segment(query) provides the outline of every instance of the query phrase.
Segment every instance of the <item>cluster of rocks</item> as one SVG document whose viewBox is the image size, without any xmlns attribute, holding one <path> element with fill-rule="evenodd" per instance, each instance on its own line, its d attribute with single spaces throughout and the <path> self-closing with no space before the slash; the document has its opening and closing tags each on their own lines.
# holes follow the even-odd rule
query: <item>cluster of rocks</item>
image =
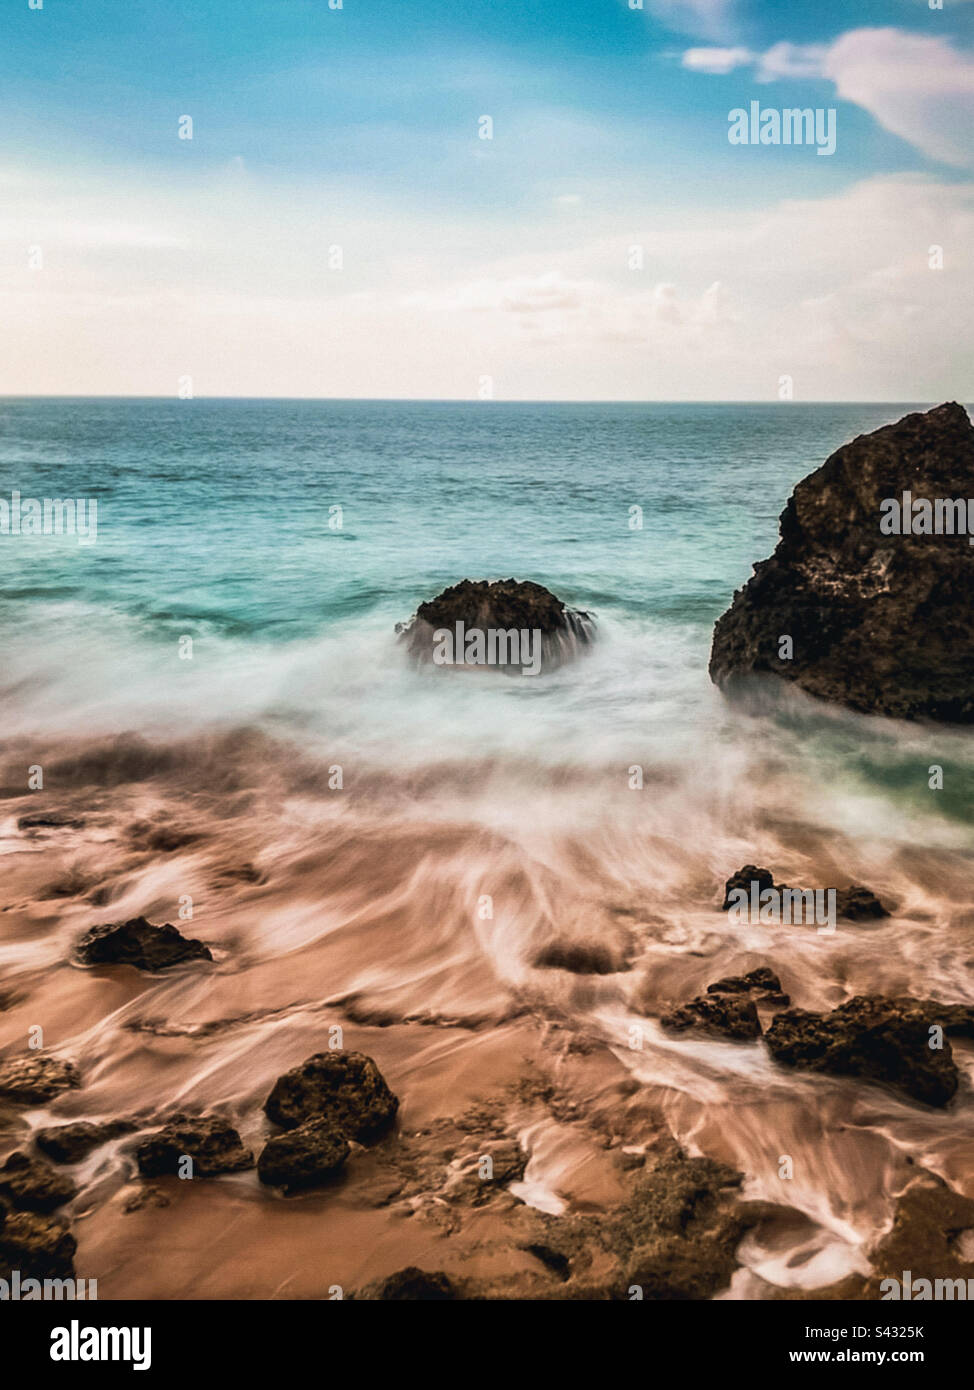
<svg viewBox="0 0 974 1390">
<path fill-rule="evenodd" d="M 781 1006 L 789 1003 L 789 997 L 782 992 L 780 980 L 768 967 L 761 967 L 740 977 L 727 977 L 709 985 L 705 995 L 698 996 L 664 1014 L 660 1020 L 662 1028 L 674 1032 L 694 1031 L 735 1041 L 749 1041 L 761 1036 L 762 1029 L 756 1004 Z"/>
<path fill-rule="evenodd" d="M 351 1151 L 351 1143 L 366 1145 L 380 1138 L 391 1126 L 399 1104 L 372 1058 L 359 1052 L 318 1053 L 278 1079 L 264 1105 L 265 1115 L 283 1132 L 270 1136 L 257 1160 L 257 1176 L 266 1185 L 281 1188 L 287 1196 L 326 1183 L 338 1173 Z M 254 1152 L 245 1147 L 237 1129 L 224 1117 L 181 1113 L 168 1117 L 162 1127 L 139 1140 L 134 1153 L 142 1177 L 187 1176 L 207 1178 L 254 1168 Z M 91 1136 L 74 1134 L 67 1140 L 56 1132 L 45 1135 L 44 1144 L 59 1144 L 63 1153 L 75 1152 L 78 1142 L 84 1142 Z"/>
<path fill-rule="evenodd" d="M 519 1273 L 475 1278 L 411 1266 L 367 1284 L 351 1297 L 379 1301 L 433 1301 L 508 1298 L 628 1301 L 636 1284 L 645 1300 L 706 1300 L 726 1286 L 737 1266 L 736 1250 L 747 1231 L 781 1209 L 764 1202 L 740 1202 L 741 1173 L 709 1158 L 689 1156 L 668 1138 L 646 1159 L 644 1167 L 626 1173 L 627 1197 L 607 1209 L 569 1212 L 555 1218 L 523 1205 L 512 1211 L 508 1239 L 537 1262 L 538 1274 Z"/>
<path fill-rule="evenodd" d="M 258 1179 L 289 1194 L 329 1181 L 346 1162 L 353 1143 L 364 1145 L 379 1139 L 393 1123 L 399 1104 L 373 1060 L 358 1052 L 319 1053 L 277 1079 L 263 1109 L 280 1132 L 269 1137 L 257 1161 Z M 204 1178 L 254 1167 L 254 1156 L 231 1123 L 222 1117 L 180 1113 L 167 1117 L 162 1127 L 138 1141 L 134 1155 L 143 1178 L 185 1174 L 186 1159 L 192 1161 L 191 1176 Z M 90 928 L 77 942 L 77 958 L 86 965 L 128 965 L 150 973 L 197 960 L 213 960 L 204 942 L 185 938 L 172 924 L 155 925 L 140 917 Z M 67 1089 L 81 1085 L 75 1064 L 45 1055 L 32 1055 L 0 1062 L 0 1100 L 23 1105 L 46 1105 Z M 18 1154 L 11 1155 L 0 1175 L 0 1195 L 30 1206 L 31 1211 L 52 1210 L 75 1195 L 73 1180 L 58 1175 L 45 1160 Z M 133 1120 L 120 1119 L 99 1123 L 82 1121 L 39 1129 L 34 1137 L 40 1153 L 60 1164 L 75 1164 L 101 1144 L 144 1127 Z"/>
<path fill-rule="evenodd" d="M 945 1106 L 958 1090 L 959 1074 L 948 1039 L 949 1035 L 974 1037 L 974 1008 L 915 999 L 857 996 L 829 1012 L 820 1014 L 794 1008 L 775 1017 L 765 1037 L 774 1060 L 785 1066 L 882 1082 L 896 1087 L 915 1100 L 933 1106 Z M 933 1031 L 942 1029 L 942 1039 Z"/>
<path fill-rule="evenodd" d="M 852 885 L 844 889 L 805 890 L 797 889 L 783 883 L 775 883 L 772 871 L 766 868 L 747 864 L 726 880 L 724 899 L 720 908 L 726 912 L 739 901 L 739 894 L 744 893 L 750 901 L 753 885 L 757 885 L 754 891 L 759 901 L 761 892 L 772 890 L 780 895 L 786 892 L 835 892 L 835 906 L 837 918 L 850 921 L 878 920 L 888 917 L 889 913 L 872 890 L 860 885 Z"/>
<path fill-rule="evenodd" d="M 392 1126 L 399 1104 L 372 1058 L 357 1052 L 318 1053 L 279 1078 L 265 1103 L 265 1114 L 285 1132 L 270 1138 L 258 1161 L 258 1176 L 263 1183 L 282 1188 L 286 1194 L 327 1181 L 342 1167 L 350 1152 L 349 1140 L 365 1145 L 377 1140 Z"/>
<path fill-rule="evenodd" d="M 372 1058 L 357 1052 L 318 1053 L 278 1078 L 264 1106 L 266 1115 L 281 1132 L 268 1139 L 256 1163 L 260 1181 L 290 1194 L 325 1183 L 335 1175 L 349 1156 L 352 1143 L 367 1145 L 379 1139 L 393 1123 L 399 1104 Z M 42 1127 L 33 1134 L 38 1155 L 16 1150 L 0 1167 L 0 1278 L 14 1268 L 35 1278 L 72 1275 L 76 1243 L 64 1219 L 52 1215 L 78 1194 L 76 1180 L 51 1165 L 75 1165 L 101 1144 L 145 1128 L 145 1120 L 77 1121 Z M 221 1116 L 178 1114 L 167 1117 L 161 1127 L 139 1139 L 134 1150 L 140 1176 L 150 1179 L 173 1175 L 207 1178 L 253 1168 L 254 1156 L 231 1123 Z M 45 1105 L 81 1083 L 75 1064 L 42 1054 L 7 1059 L 0 1064 L 0 1100 L 23 1106 Z"/>
<path fill-rule="evenodd" d="M 9 1155 L 0 1169 L 0 1277 L 8 1279 L 14 1269 L 31 1278 L 64 1278 L 73 1276 L 76 1242 L 65 1219 L 53 1213 L 76 1197 L 77 1186 L 69 1176 L 57 1172 L 47 1161 L 17 1150 Z M 80 1075 L 73 1063 L 42 1054 L 29 1055 L 0 1062 L 0 1100 L 20 1106 L 45 1105 L 67 1090 L 80 1086 Z"/>
<path fill-rule="evenodd" d="M 666 1031 L 707 1035 L 730 1041 L 753 1041 L 763 1035 L 771 1056 L 782 1066 L 878 1082 L 894 1087 L 916 1101 L 933 1106 L 945 1106 L 958 1090 L 959 1074 L 948 1039 L 953 1036 L 974 1039 L 974 1007 L 906 997 L 857 996 L 829 1011 L 820 1013 L 794 1008 L 776 1012 L 764 1033 L 757 1006 L 779 1008 L 789 1002 L 776 975 L 764 966 L 742 977 L 731 977 L 711 984 L 705 995 L 698 996 L 664 1013 L 659 1022 Z"/>
</svg>

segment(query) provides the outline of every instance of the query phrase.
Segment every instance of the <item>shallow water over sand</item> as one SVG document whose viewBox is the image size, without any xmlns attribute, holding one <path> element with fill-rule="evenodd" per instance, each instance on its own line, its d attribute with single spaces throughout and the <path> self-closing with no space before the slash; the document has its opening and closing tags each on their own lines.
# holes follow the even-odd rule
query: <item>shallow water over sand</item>
<svg viewBox="0 0 974 1390">
<path fill-rule="evenodd" d="M 546 688 L 409 670 L 387 638 L 383 687 L 362 699 L 408 711 L 395 732 L 377 721 L 328 740 L 310 715 L 302 740 L 267 721 L 233 729 L 187 712 L 170 734 L 8 740 L 5 763 L 3 980 L 20 998 L 0 1015 L 0 1040 L 12 1049 L 40 1022 L 47 1046 L 79 1061 L 85 1085 L 25 1122 L 198 1108 L 225 1113 L 256 1146 L 267 1128 L 260 1108 L 276 1076 L 323 1046 L 336 1023 L 350 1046 L 372 1054 L 402 1100 L 400 1127 L 408 1133 L 523 1079 L 527 1065 L 559 1077 L 575 1039 L 603 1062 L 578 1078 L 578 1121 L 562 1124 L 513 1100 L 504 1104 L 531 1161 L 516 1195 L 552 1214 L 615 1196 L 609 1158 L 584 1116 L 626 1076 L 638 1082 L 656 1118 L 617 1139 L 637 1149 L 663 1126 L 690 1150 L 723 1159 L 746 1175 L 745 1194 L 796 1207 L 810 1222 L 795 1224 L 786 1254 L 746 1246 L 743 1259 L 772 1283 L 816 1287 L 865 1266 L 863 1250 L 888 1224 L 910 1157 L 974 1196 L 974 1109 L 966 1086 L 947 1112 L 928 1111 L 865 1083 L 782 1071 L 760 1043 L 736 1044 L 662 1033 L 658 1014 L 719 978 L 770 964 L 797 1006 L 822 1010 L 856 993 L 883 992 L 974 1003 L 974 933 L 967 826 L 902 804 L 876 778 L 850 777 L 836 749 L 858 738 L 855 715 L 827 716 L 802 704 L 777 717 L 730 710 L 703 684 L 692 739 L 671 736 L 664 690 L 644 730 L 598 716 L 597 687 L 636 661 L 637 636 L 606 625 L 600 648 Z M 367 1168 L 352 1166 L 341 1192 L 300 1198 L 305 1224 L 245 1173 L 160 1209 L 121 1214 L 134 1164 L 120 1140 L 85 1161 L 79 1261 L 117 1295 L 134 1281 L 144 1293 L 320 1294 L 300 1243 L 328 1242 L 331 1282 L 343 1285 L 429 1258 L 427 1226 L 370 1204 Z M 744 861 L 770 865 L 786 882 L 871 884 L 894 910 L 890 919 L 820 934 L 811 926 L 735 926 L 718 910 L 724 879 Z M 216 962 L 146 977 L 127 969 L 84 969 L 71 962 L 74 940 L 91 924 L 141 915 L 173 922 L 210 945 Z M 610 946 L 631 968 L 599 977 L 534 967 L 538 952 L 554 938 Z M 869 725 L 877 768 L 912 744 L 918 768 L 935 744 L 964 752 L 960 737 Z M 84 819 L 84 826 L 18 831 L 16 818 L 44 807 Z M 38 761 L 46 768 L 45 791 L 15 795 L 18 770 Z M 176 1269 L 163 1268 L 150 1250 L 154 1234 L 184 1251 Z M 186 894 L 193 899 L 192 922 L 177 917 Z M 779 1177 L 781 1156 L 791 1156 L 794 1177 Z M 629 786 L 634 765 L 643 767 L 643 788 Z"/>
</svg>

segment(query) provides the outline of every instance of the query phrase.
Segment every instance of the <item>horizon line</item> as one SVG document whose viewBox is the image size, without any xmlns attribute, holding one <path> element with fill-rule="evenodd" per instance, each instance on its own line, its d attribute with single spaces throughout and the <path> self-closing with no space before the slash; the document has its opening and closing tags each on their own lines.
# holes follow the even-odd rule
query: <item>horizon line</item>
<svg viewBox="0 0 974 1390">
<path fill-rule="evenodd" d="M 404 405 L 415 404 L 474 405 L 488 407 L 503 405 L 696 405 L 837 405 L 902 406 L 926 404 L 929 398 L 867 400 L 856 398 L 810 398 L 782 400 L 774 398 L 524 398 L 497 398 L 486 400 L 470 397 L 268 396 L 228 395 L 195 395 L 186 399 L 172 394 L 148 394 L 0 393 L 0 402 L 27 401 L 168 401 L 189 405 L 195 401 L 214 402 L 285 403 L 387 404 Z M 935 402 L 942 405 L 951 401 L 967 406 L 967 402 L 947 397 Z"/>
</svg>

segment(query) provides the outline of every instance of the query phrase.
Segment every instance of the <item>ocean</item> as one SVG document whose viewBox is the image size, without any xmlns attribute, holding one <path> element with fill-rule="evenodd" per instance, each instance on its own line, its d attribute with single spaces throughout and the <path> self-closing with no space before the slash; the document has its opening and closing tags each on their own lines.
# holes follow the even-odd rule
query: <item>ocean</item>
<svg viewBox="0 0 974 1390">
<path fill-rule="evenodd" d="M 98 537 L 0 535 L 0 851 L 9 867 L 0 963 L 20 998 L 0 1015 L 0 1043 L 15 1039 L 35 1016 L 90 1078 L 73 1103 L 79 1117 L 194 1104 L 229 1114 L 255 1143 L 265 1089 L 337 1023 L 380 1064 L 403 1099 L 402 1122 L 422 1133 L 445 1089 L 457 1109 L 492 1094 L 531 1157 L 516 1195 L 548 1214 L 597 1208 L 613 1191 L 591 1132 L 510 1094 L 522 1067 L 550 1068 L 579 1110 L 603 1116 L 620 1075 L 635 1084 L 656 1118 L 613 1119 L 615 1140 L 635 1153 L 661 1125 L 690 1150 L 723 1158 L 745 1174 L 746 1192 L 800 1212 L 799 1224 L 748 1245 L 729 1297 L 760 1297 L 768 1285 L 812 1287 L 867 1267 L 863 1251 L 889 1221 L 908 1155 L 956 1183 L 969 1178 L 974 1116 L 967 1100 L 948 1118 L 851 1081 L 779 1071 L 761 1046 L 666 1037 L 654 1022 L 664 1007 L 722 977 L 767 963 L 801 1007 L 826 1008 L 873 990 L 974 1003 L 974 909 L 970 894 L 974 745 L 969 731 L 902 725 L 790 698 L 758 711 L 730 707 L 706 675 L 712 625 L 777 539 L 777 519 L 794 485 L 843 443 L 922 404 L 568 404 L 327 401 L 6 399 L 0 403 L 0 496 L 96 498 Z M 578 660 L 534 680 L 414 669 L 394 633 L 422 602 L 461 578 L 531 578 L 596 619 L 598 639 Z M 380 1222 L 353 1184 L 331 1226 L 329 1265 L 313 1228 L 305 1231 L 300 1278 L 280 1212 L 267 1213 L 241 1176 L 204 1209 L 187 1201 L 180 1238 L 202 1249 L 233 1215 L 240 1229 L 215 1255 L 204 1287 L 215 1296 L 267 1296 L 286 1276 L 294 1293 L 371 1276 Z M 796 927 L 730 929 L 718 906 L 726 877 L 749 862 L 792 884 L 866 884 L 896 907 L 890 919 L 823 935 Z M 188 897 L 193 931 L 214 947 L 215 973 L 126 983 L 78 970 L 71 941 L 91 924 L 138 915 L 171 922 Z M 145 1259 L 159 1226 L 132 1240 L 113 1200 L 130 1178 L 123 1150 L 111 1145 L 89 1160 L 90 1212 L 79 1239 L 105 1296 L 179 1296 L 181 1273 Z M 630 968 L 595 979 L 534 966 L 540 947 L 565 937 L 611 946 Z M 85 822 L 23 835 L 16 820 L 37 805 Z M 611 1074 L 551 1049 L 569 1037 L 611 1059 Z M 409 1261 L 411 1238 L 396 1226 L 385 1233 Z M 258 1269 L 245 1256 L 254 1239 L 268 1250 Z M 930 790 L 931 765 L 945 768 L 943 791 Z"/>
</svg>

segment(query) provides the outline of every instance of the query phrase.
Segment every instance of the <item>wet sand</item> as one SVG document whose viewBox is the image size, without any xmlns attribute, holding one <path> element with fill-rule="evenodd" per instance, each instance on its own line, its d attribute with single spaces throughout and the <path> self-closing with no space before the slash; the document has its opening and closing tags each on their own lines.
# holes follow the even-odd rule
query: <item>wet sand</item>
<svg viewBox="0 0 974 1390">
<path fill-rule="evenodd" d="M 328 765 L 265 734 L 248 731 L 158 745 L 112 740 L 51 745 L 47 791 L 16 792 L 22 750 L 7 746 L 0 842 L 4 881 L 0 959 L 6 1006 L 0 1012 L 0 1048 L 6 1057 L 23 1051 L 29 1028 L 42 1027 L 45 1050 L 78 1062 L 83 1085 L 42 1108 L 0 1111 L 2 1151 L 27 1144 L 30 1129 L 73 1118 L 160 1117 L 179 1109 L 224 1115 L 256 1152 L 271 1129 L 261 1107 L 278 1075 L 324 1048 L 337 1025 L 345 1048 L 371 1055 L 402 1103 L 393 1132 L 367 1150 L 357 1146 L 338 1181 L 291 1199 L 261 1186 L 254 1171 L 190 1182 L 138 1178 L 131 1134 L 95 1150 L 74 1172 L 82 1191 L 70 1208 L 79 1277 L 97 1278 L 100 1298 L 346 1298 L 407 1265 L 443 1271 L 493 1296 L 560 1297 L 564 1272 L 527 1248 L 559 1245 L 582 1287 L 617 1289 L 611 1225 L 642 1173 L 670 1144 L 726 1163 L 744 1176 L 738 1198 L 777 1209 L 742 1241 L 729 1297 L 767 1297 L 771 1289 L 809 1291 L 869 1270 L 868 1251 L 890 1226 L 898 1197 L 920 1165 L 974 1198 L 974 1112 L 967 1083 L 946 1112 L 924 1109 L 877 1085 L 781 1070 L 760 1043 L 665 1035 L 658 1015 L 721 977 L 769 964 L 797 1006 L 823 1010 L 858 992 L 908 993 L 952 1001 L 974 999 L 974 911 L 965 904 L 971 856 L 963 849 L 886 844 L 876 849 L 799 814 L 784 820 L 773 766 L 738 824 L 714 795 L 711 824 L 681 824 L 667 775 L 638 803 L 614 770 L 455 766 L 363 771 L 338 792 L 328 788 Z M 724 879 L 742 863 L 771 860 L 786 882 L 869 882 L 893 905 L 889 920 L 841 927 L 833 938 L 802 927 L 730 929 L 719 907 Z M 77 938 L 91 925 L 143 915 L 206 941 L 215 959 L 148 976 L 128 967 L 83 968 L 72 959 Z M 538 952 L 553 940 L 611 946 L 629 967 L 604 976 L 535 968 Z M 481 1153 L 520 1153 L 523 1170 L 486 1192 L 468 1174 Z M 55 810 L 83 825 L 18 830 L 17 817 Z M 973 1056 L 963 1043 L 954 1054 L 969 1084 Z M 191 921 L 177 916 L 186 894 L 194 901 Z M 791 1156 L 795 1176 L 781 1179 L 781 1155 Z"/>
</svg>

